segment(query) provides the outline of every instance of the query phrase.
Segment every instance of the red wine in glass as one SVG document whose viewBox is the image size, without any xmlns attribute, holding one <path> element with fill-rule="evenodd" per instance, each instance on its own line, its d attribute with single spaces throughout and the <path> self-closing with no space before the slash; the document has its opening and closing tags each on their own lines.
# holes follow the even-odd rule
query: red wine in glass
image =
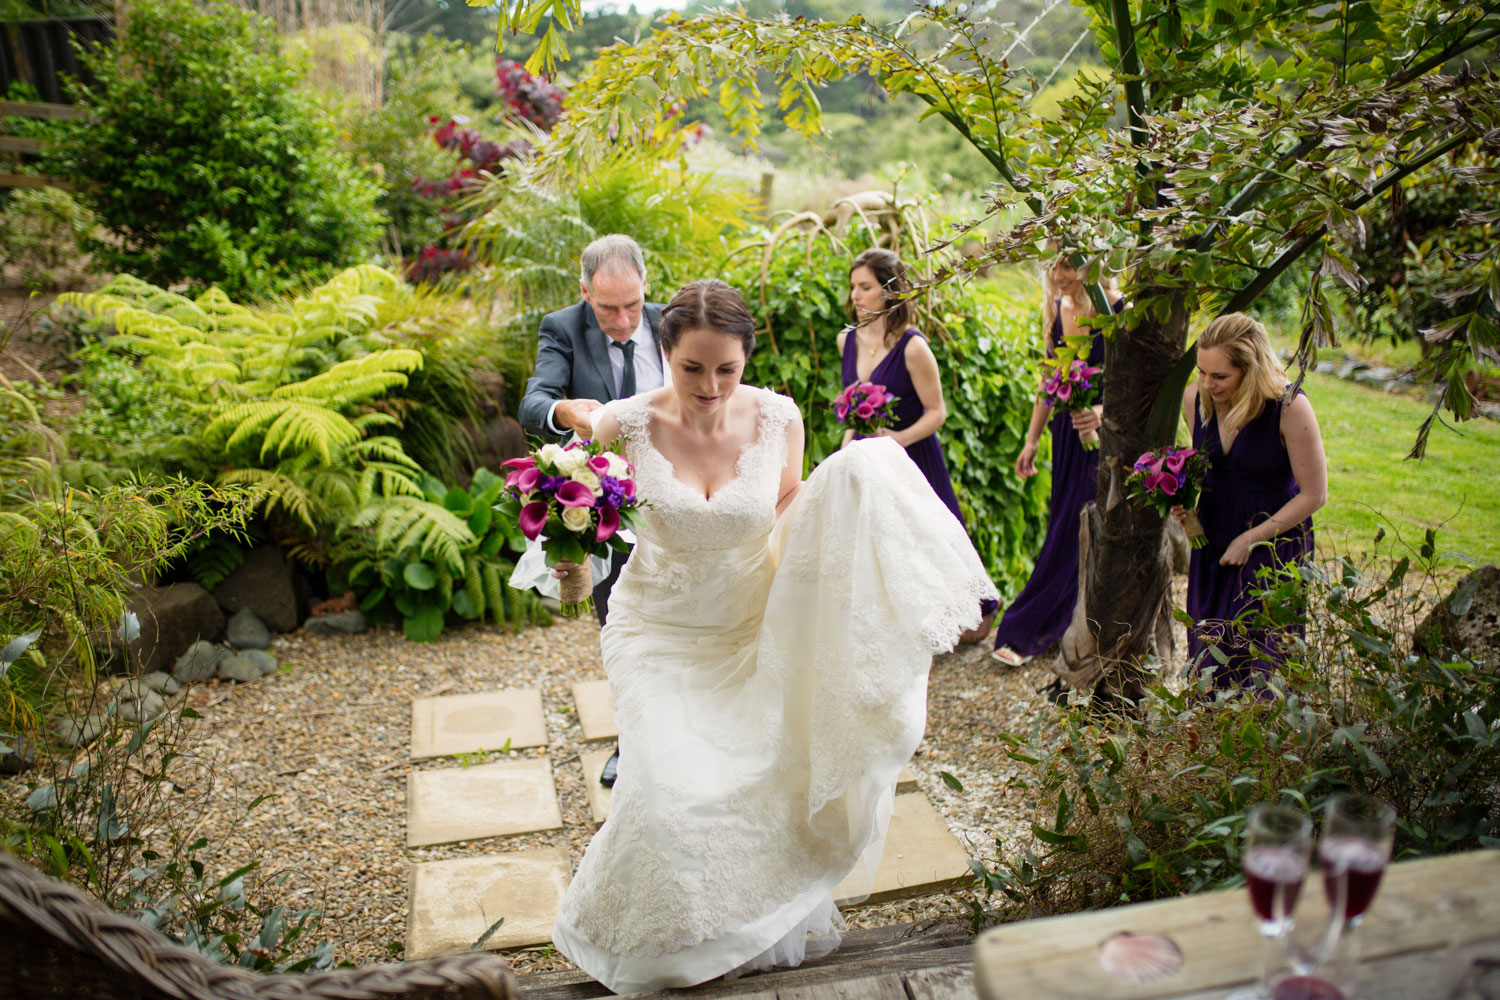
<svg viewBox="0 0 1500 1000">
<path fill-rule="evenodd" d="M 1386 865 L 1387 850 L 1381 845 L 1363 837 L 1349 836 L 1325 836 L 1318 847 L 1323 875 L 1325 893 L 1331 905 L 1336 905 L 1337 891 L 1337 879 L 1341 876 L 1347 878 L 1344 919 L 1353 920 L 1363 915 L 1375 897 Z"/>
<path fill-rule="evenodd" d="M 1256 845 L 1244 855 L 1243 866 L 1251 903 L 1261 921 L 1276 921 L 1285 919 L 1295 908 L 1308 868 L 1305 849 L 1272 845 Z"/>
<path fill-rule="evenodd" d="M 1310 975 L 1293 975 L 1280 980 L 1271 995 L 1271 1000 L 1345 1000 L 1345 995 L 1339 987 L 1324 979 Z"/>
</svg>

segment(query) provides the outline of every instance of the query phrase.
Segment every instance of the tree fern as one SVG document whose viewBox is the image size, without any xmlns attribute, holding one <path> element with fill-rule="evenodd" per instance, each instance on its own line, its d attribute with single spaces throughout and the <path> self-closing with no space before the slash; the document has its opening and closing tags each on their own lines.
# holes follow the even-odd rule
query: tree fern
<svg viewBox="0 0 1500 1000">
<path fill-rule="evenodd" d="M 414 552 L 454 573 L 463 573 L 463 548 L 474 544 L 477 540 L 463 519 L 438 504 L 420 497 L 398 496 L 374 502 L 362 508 L 350 521 L 353 527 L 375 527 L 375 544 L 379 550 L 398 552 Z"/>
</svg>

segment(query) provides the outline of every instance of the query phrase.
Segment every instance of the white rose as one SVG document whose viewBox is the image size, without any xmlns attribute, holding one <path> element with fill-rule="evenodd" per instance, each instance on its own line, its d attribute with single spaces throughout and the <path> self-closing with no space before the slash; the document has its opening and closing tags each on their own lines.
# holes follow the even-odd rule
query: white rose
<svg viewBox="0 0 1500 1000">
<path fill-rule="evenodd" d="M 542 445 L 537 455 L 538 463 L 556 467 L 559 463 L 561 458 L 565 453 L 562 447 L 554 443 Z"/>
<path fill-rule="evenodd" d="M 570 476 L 582 469 L 587 468 L 588 455 L 582 448 L 568 450 L 562 450 L 554 463 L 560 474 Z"/>
<path fill-rule="evenodd" d="M 564 507 L 561 513 L 561 521 L 567 529 L 576 533 L 586 530 L 591 524 L 590 508 L 576 507 Z"/>
<path fill-rule="evenodd" d="M 571 479 L 587 487 L 597 497 L 602 495 L 602 488 L 600 479 L 590 468 L 586 467 L 571 474 Z"/>
<path fill-rule="evenodd" d="M 628 462 L 618 455 L 611 453 L 608 456 L 609 466 L 607 474 L 617 479 L 622 479 L 629 478 L 630 468 Z"/>
</svg>

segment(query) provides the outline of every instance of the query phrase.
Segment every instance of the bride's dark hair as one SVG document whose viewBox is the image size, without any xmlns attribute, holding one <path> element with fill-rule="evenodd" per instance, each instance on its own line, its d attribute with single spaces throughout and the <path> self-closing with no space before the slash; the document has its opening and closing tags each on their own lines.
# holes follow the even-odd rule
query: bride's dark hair
<svg viewBox="0 0 1500 1000">
<path fill-rule="evenodd" d="M 716 279 L 705 279 L 690 283 L 679 290 L 662 312 L 660 338 L 664 350 L 671 352 L 685 333 L 696 329 L 709 330 L 740 339 L 747 358 L 753 352 L 756 340 L 755 323 L 740 293 L 724 282 Z"/>
</svg>

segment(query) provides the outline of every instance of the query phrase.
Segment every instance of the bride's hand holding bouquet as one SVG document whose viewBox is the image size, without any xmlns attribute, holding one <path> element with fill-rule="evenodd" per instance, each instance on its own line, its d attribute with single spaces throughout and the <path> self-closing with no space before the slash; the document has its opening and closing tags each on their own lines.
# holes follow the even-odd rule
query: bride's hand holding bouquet
<svg viewBox="0 0 1500 1000">
<path fill-rule="evenodd" d="M 529 455 L 501 463 L 510 470 L 506 480 L 507 495 L 499 505 L 503 513 L 514 519 L 527 540 L 540 540 L 548 566 L 569 570 L 559 583 L 563 615 L 575 617 L 592 611 L 592 581 L 587 557 L 628 551 L 628 545 L 618 534 L 622 528 L 635 528 L 642 502 L 637 495 L 633 468 L 625 459 L 594 441 L 579 441 L 564 447 L 549 442 Z"/>
</svg>

